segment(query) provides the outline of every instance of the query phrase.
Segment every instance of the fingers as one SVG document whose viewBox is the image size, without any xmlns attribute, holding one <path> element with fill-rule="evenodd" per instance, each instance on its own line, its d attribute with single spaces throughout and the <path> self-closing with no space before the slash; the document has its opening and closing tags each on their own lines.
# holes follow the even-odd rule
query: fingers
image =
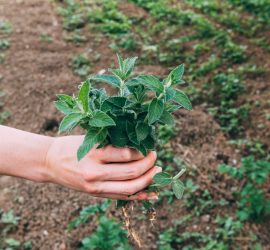
<svg viewBox="0 0 270 250">
<path fill-rule="evenodd" d="M 144 158 L 144 157 L 141 153 L 134 149 L 128 148 L 120 148 L 114 147 L 111 145 L 109 145 L 103 148 L 95 150 L 95 154 L 97 158 L 101 162 L 105 163 L 124 162 L 128 162 L 138 160 Z"/>
<path fill-rule="evenodd" d="M 83 164 L 81 167 L 83 175 L 85 180 L 94 182 L 99 181 L 112 181 L 129 180 L 137 178 L 146 172 L 154 166 L 156 159 L 156 152 L 150 152 L 147 156 L 140 160 L 131 162 L 124 163 L 106 164 L 95 164 L 95 162 L 89 162 L 89 160 L 83 160 Z M 91 164 L 94 166 L 91 168 Z"/>
<path fill-rule="evenodd" d="M 102 166 L 101 166 L 103 173 L 103 178 L 102 180 L 112 181 L 123 180 L 128 180 L 135 179 L 142 175 L 152 168 L 154 166 L 156 159 L 156 153 L 154 152 L 150 152 L 147 156 L 139 160 L 131 162 L 124 163 L 110 164 L 106 164 Z"/>
<path fill-rule="evenodd" d="M 140 193 L 130 196 L 125 195 L 113 194 L 105 194 L 107 193 L 101 194 L 93 194 L 93 196 L 98 197 L 107 198 L 115 200 L 125 200 L 129 201 L 134 200 L 157 200 L 158 198 L 157 194 L 154 192 L 149 193 L 145 192 L 140 192 Z"/>
<path fill-rule="evenodd" d="M 112 181 L 96 182 L 90 183 L 88 184 L 92 186 L 88 189 L 90 193 L 101 194 L 114 194 L 123 195 L 127 196 L 132 195 L 142 190 L 151 184 L 153 176 L 157 173 L 162 171 L 163 170 L 159 167 L 153 167 L 144 174 L 141 176 L 135 179 L 124 181 Z"/>
</svg>

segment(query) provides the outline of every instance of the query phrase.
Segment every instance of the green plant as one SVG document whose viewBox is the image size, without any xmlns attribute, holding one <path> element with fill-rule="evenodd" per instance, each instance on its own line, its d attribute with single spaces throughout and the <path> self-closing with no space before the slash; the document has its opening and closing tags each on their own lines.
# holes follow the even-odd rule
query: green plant
<svg viewBox="0 0 270 250">
<path fill-rule="evenodd" d="M 146 155 L 149 150 L 154 150 L 157 138 L 158 125 L 163 124 L 174 124 L 174 119 L 171 113 L 176 110 L 182 108 L 189 110 L 192 108 L 191 104 L 187 96 L 180 90 L 175 87 L 185 82 L 182 79 L 184 71 L 184 65 L 181 65 L 172 70 L 168 76 L 162 81 L 157 77 L 150 75 L 141 75 L 133 76 L 132 74 L 137 57 L 129 58 L 124 60 L 118 55 L 119 68 L 115 69 L 110 69 L 111 75 L 104 74 L 91 76 L 90 78 L 81 84 L 78 96 L 73 97 L 62 94 L 58 96 L 56 107 L 66 115 L 59 126 L 59 132 L 70 131 L 77 126 L 80 126 L 88 131 L 82 144 L 79 148 L 77 154 L 78 160 L 81 160 L 90 150 L 95 144 L 99 144 L 99 147 L 103 147 L 109 143 L 117 147 L 124 147 L 126 146 L 134 148 Z M 165 172 L 157 174 L 154 178 L 154 183 L 153 188 L 163 187 L 171 184 L 175 195 L 179 198 L 181 197 L 184 189 L 183 183 L 178 180 L 185 170 L 183 169 L 174 177 Z M 91 86 L 91 82 L 104 82 L 118 89 L 118 94 L 113 96 L 108 96 L 105 89 L 96 89 Z"/>
<path fill-rule="evenodd" d="M 239 189 L 238 187 L 234 189 L 234 194 L 237 200 L 237 204 L 238 208 L 237 214 L 240 220 L 246 220 L 248 219 L 256 221 L 262 221 L 265 217 L 270 215 L 270 200 L 267 196 L 263 188 L 263 185 L 267 180 L 270 174 L 270 162 L 259 160 L 255 161 L 254 157 L 250 156 L 251 157 L 242 158 L 241 166 L 238 168 L 223 164 L 219 166 L 218 170 L 222 173 L 226 173 L 235 178 L 244 181 L 242 186 Z"/>
<path fill-rule="evenodd" d="M 12 32 L 12 27 L 10 23 L 9 22 L 0 20 L 0 34 L 8 34 Z"/>
<path fill-rule="evenodd" d="M 88 22 L 97 24 L 93 27 L 96 29 L 108 34 L 122 34 L 126 33 L 130 30 L 131 26 L 131 22 L 128 17 L 123 14 L 123 13 L 119 11 L 117 1 L 107 0 L 102 0 L 100 5 L 93 8 L 88 12 Z"/>
<path fill-rule="evenodd" d="M 47 33 L 46 32 L 42 32 L 40 35 L 40 40 L 43 42 L 52 43 L 53 42 L 53 38 Z"/>
<path fill-rule="evenodd" d="M 5 50 L 9 48 L 10 46 L 10 44 L 8 40 L 4 39 L 0 39 L 0 50 Z"/>
<path fill-rule="evenodd" d="M 75 73 L 76 74 L 81 77 L 87 77 L 89 75 L 90 71 L 90 62 L 86 55 L 82 54 L 75 56 L 72 60 L 72 66 Z"/>
<path fill-rule="evenodd" d="M 81 210 L 79 216 L 72 220 L 68 225 L 68 229 L 69 231 L 74 229 L 78 227 L 79 225 L 87 223 L 89 221 L 90 217 L 96 214 L 103 215 L 106 211 L 110 204 L 110 200 L 106 200 L 100 204 L 99 203 L 85 207 Z"/>
<path fill-rule="evenodd" d="M 93 249 L 93 250 L 97 249 L 101 250 L 116 249 L 123 249 L 127 250 L 132 249 L 128 242 L 127 237 L 127 233 L 121 227 L 121 226 L 112 219 L 109 219 L 105 216 L 101 216 L 99 220 L 98 226 L 96 231 L 91 235 L 83 239 L 81 243 L 81 250 L 89 250 Z"/>
</svg>

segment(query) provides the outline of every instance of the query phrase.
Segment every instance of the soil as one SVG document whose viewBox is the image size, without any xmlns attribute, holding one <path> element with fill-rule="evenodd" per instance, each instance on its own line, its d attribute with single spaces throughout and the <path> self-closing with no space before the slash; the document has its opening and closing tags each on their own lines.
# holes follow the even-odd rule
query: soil
<svg viewBox="0 0 270 250">
<path fill-rule="evenodd" d="M 62 28 L 61 21 L 55 10 L 55 6 L 51 1 L 25 0 L 14 0 L 10 1 L 0 0 L 0 18 L 8 21 L 12 24 L 13 32 L 9 38 L 11 46 L 6 52 L 6 59 L 4 64 L 0 64 L 0 70 L 2 77 L 0 81 L 0 90 L 5 92 L 4 107 L 10 111 L 11 115 L 5 125 L 32 132 L 53 136 L 57 136 L 57 127 L 62 116 L 56 110 L 53 103 L 56 93 L 75 93 L 80 78 L 73 74 L 71 64 L 73 56 L 80 53 L 89 53 L 93 52 L 103 55 L 91 65 L 91 70 L 95 72 L 108 67 L 108 62 L 115 58 L 113 53 L 108 47 L 109 41 L 104 37 L 97 39 L 100 35 L 87 31 L 88 41 L 84 46 L 78 47 L 64 40 L 65 33 Z M 0 180 L 0 208 L 6 211 L 12 208 L 16 216 L 20 217 L 18 228 L 9 236 L 23 242 L 31 239 L 34 250 L 54 250 L 77 249 L 80 240 L 96 228 L 95 218 L 87 224 L 71 232 L 66 231 L 67 223 L 77 215 L 81 208 L 87 205 L 96 203 L 100 200 L 87 195 L 52 184 L 43 184 L 2 176 Z M 198 184 L 210 190 L 215 199 L 226 198 L 231 199 L 228 183 L 222 180 L 215 167 L 220 163 L 228 163 L 236 165 L 240 158 L 239 151 L 227 143 L 228 139 L 221 131 L 220 127 L 202 107 L 196 107 L 192 112 L 181 111 L 176 113 L 179 132 L 171 144 L 176 153 L 176 157 L 181 157 L 189 167 L 197 171 L 199 175 Z M 251 124 L 246 131 L 247 135 L 258 138 L 266 144 L 270 145 L 270 121 L 265 120 L 265 113 L 270 113 L 269 72 L 261 78 L 251 80 L 247 83 L 248 91 L 244 98 L 252 101 L 265 100 L 261 107 L 251 108 Z M 188 213 L 181 206 L 181 200 L 172 205 L 174 213 L 170 213 L 166 208 L 167 204 L 159 204 L 157 222 L 151 225 L 148 220 L 136 220 L 138 208 L 135 209 L 133 223 L 142 240 L 142 249 L 156 249 L 155 243 L 161 230 L 169 227 L 172 222 Z M 191 228 L 196 231 L 213 231 L 215 215 L 225 213 L 220 208 L 212 211 L 209 218 L 204 217 L 187 224 L 185 230 Z M 257 234 L 264 249 L 270 249 L 270 229 L 267 223 L 259 225 L 246 225 L 246 232 L 250 230 Z M 163 75 L 167 70 L 157 65 L 146 66 L 140 65 L 139 70 L 148 73 Z M 256 62 L 261 62 L 269 68 L 270 62 L 269 53 L 266 60 L 263 51 L 254 51 L 256 55 Z M 127 4 L 122 6 L 122 11 L 127 11 L 135 15 L 136 11 L 133 5 Z M 42 41 L 40 37 L 41 33 L 46 33 L 54 39 L 50 43 Z M 119 217 L 119 212 L 112 207 L 110 213 Z M 225 210 L 227 214 L 233 214 L 233 205 Z M 140 8 L 140 18 L 144 18 L 148 15 Z M 258 128 L 257 123 L 262 123 L 265 127 Z"/>
</svg>

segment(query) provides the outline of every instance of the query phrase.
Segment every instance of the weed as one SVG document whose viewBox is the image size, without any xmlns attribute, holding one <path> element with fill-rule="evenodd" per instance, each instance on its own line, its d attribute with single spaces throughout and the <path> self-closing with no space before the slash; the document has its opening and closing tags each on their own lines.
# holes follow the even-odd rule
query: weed
<svg viewBox="0 0 270 250">
<path fill-rule="evenodd" d="M 81 44 L 86 42 L 87 40 L 87 38 L 79 33 L 80 32 L 74 32 L 74 33 L 65 37 L 66 40 L 69 41 L 73 42 L 75 45 L 80 46 Z"/>
<path fill-rule="evenodd" d="M 234 194 L 237 199 L 237 205 L 238 207 L 237 214 L 240 220 L 248 220 L 261 221 L 270 214 L 270 200 L 266 197 L 265 192 L 261 186 L 265 183 L 270 173 L 270 162 L 259 160 L 255 161 L 254 157 L 250 156 L 251 157 L 242 158 L 241 165 L 239 168 L 234 167 L 226 165 L 220 165 L 218 169 L 222 173 L 227 173 L 232 177 L 236 179 L 243 180 L 244 184 L 240 187 L 235 188 Z"/>
<path fill-rule="evenodd" d="M 53 41 L 53 39 L 48 33 L 44 32 L 40 34 L 40 40 L 43 42 L 52 43 Z"/>
<path fill-rule="evenodd" d="M 5 50 L 9 48 L 10 46 L 10 44 L 8 40 L 4 39 L 0 39 L 0 51 L 3 50 Z"/>
<path fill-rule="evenodd" d="M 75 75 L 76 74 L 81 77 L 87 77 L 89 75 L 90 71 L 90 62 L 86 55 L 82 54 L 75 56 L 72 60 L 72 64 Z"/>
<path fill-rule="evenodd" d="M 9 22 L 0 20 L 0 34 L 10 34 L 12 31 L 12 27 L 10 23 Z"/>
<path fill-rule="evenodd" d="M 79 216 L 70 222 L 69 222 L 68 226 L 68 230 L 70 231 L 78 227 L 79 225 L 87 223 L 89 221 L 90 217 L 96 214 L 103 215 L 106 211 L 110 204 L 110 200 L 106 200 L 100 204 L 99 203 L 85 207 L 81 210 Z"/>
<path fill-rule="evenodd" d="M 121 227 L 121 226 L 112 219 L 108 219 L 107 217 L 103 216 L 101 216 L 99 220 L 98 226 L 96 231 L 91 235 L 83 239 L 81 243 L 82 245 L 80 249 L 82 250 L 101 249 L 99 250 L 118 249 L 126 249 L 124 250 L 132 249 L 128 242 L 127 237 L 127 233 Z"/>
</svg>

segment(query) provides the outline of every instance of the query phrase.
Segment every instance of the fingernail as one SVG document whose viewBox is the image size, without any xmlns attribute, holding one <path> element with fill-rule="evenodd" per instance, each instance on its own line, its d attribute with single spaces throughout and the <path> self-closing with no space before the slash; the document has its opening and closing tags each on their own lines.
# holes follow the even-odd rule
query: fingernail
<svg viewBox="0 0 270 250">
<path fill-rule="evenodd" d="M 156 159 L 157 155 L 157 152 L 156 151 L 152 151 Z"/>
<path fill-rule="evenodd" d="M 158 197 L 159 196 L 156 195 L 148 197 L 149 200 L 158 200 Z"/>
<path fill-rule="evenodd" d="M 162 172 L 162 168 L 161 167 L 157 167 L 156 172 L 157 173 Z"/>
</svg>

